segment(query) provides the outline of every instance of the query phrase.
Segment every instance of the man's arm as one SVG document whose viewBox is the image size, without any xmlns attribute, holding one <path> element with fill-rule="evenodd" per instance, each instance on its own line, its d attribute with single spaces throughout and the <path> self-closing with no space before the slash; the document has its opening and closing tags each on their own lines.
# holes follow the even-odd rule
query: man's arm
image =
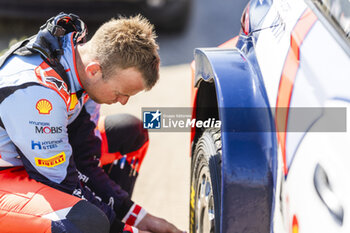
<svg viewBox="0 0 350 233">
<path fill-rule="evenodd" d="M 78 181 L 75 166 L 71 159 L 72 151 L 68 141 L 68 135 L 66 125 L 67 114 L 66 105 L 62 98 L 51 89 L 38 85 L 34 85 L 19 89 L 11 95 L 8 96 L 1 104 L 1 119 L 4 127 L 10 139 L 16 148 L 26 170 L 31 178 L 60 190 L 71 194 L 76 187 Z"/>
<path fill-rule="evenodd" d="M 16 90 L 16 92 L 4 99 L 1 104 L 1 122 L 22 161 L 25 168 L 30 177 L 35 180 L 62 191 L 85 199 L 98 207 L 105 213 L 112 225 L 114 232 L 122 232 L 124 227 L 124 223 L 117 219 L 113 210 L 106 204 L 97 199 L 92 192 L 79 185 L 78 173 L 72 155 L 72 149 L 69 143 L 67 127 L 67 107 L 64 101 L 57 93 L 50 89 L 39 85 L 33 85 L 25 88 Z"/>
<path fill-rule="evenodd" d="M 81 173 L 81 180 L 84 182 L 99 196 L 107 203 L 111 203 L 109 198 L 113 197 L 114 208 L 118 217 L 130 225 L 138 228 L 140 233 L 154 232 L 157 233 L 168 233 L 182 232 L 173 225 L 165 220 L 149 214 L 139 206 L 131 201 L 127 193 L 117 184 L 109 178 L 102 168 L 98 167 L 100 152 L 101 154 L 101 142 L 100 138 L 96 136 L 95 131 L 96 126 L 99 115 L 99 107 L 92 101 L 90 99 L 87 106 L 88 110 L 84 107 L 77 119 L 69 126 L 70 141 L 73 147 L 73 153 L 78 169 Z"/>
<path fill-rule="evenodd" d="M 91 115 L 87 111 L 84 106 L 81 112 L 75 121 L 68 126 L 70 144 L 72 145 L 75 163 L 80 173 L 81 181 L 85 183 L 92 191 L 106 203 L 110 203 L 112 208 L 116 211 L 117 218 L 122 219 L 134 204 L 130 199 L 128 193 L 121 189 L 121 187 L 109 178 L 102 168 L 98 166 L 101 153 L 101 139 L 95 135 L 95 130 L 96 126 L 95 122 L 91 119 Z M 98 107 L 95 111 L 99 111 Z"/>
</svg>

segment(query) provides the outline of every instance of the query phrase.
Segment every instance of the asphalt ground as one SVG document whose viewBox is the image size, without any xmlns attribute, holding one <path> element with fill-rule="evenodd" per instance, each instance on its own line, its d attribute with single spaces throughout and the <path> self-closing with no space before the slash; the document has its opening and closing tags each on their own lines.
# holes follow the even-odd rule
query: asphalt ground
<svg viewBox="0 0 350 233">
<path fill-rule="evenodd" d="M 190 133 L 155 132 L 149 133 L 150 139 L 150 144 L 148 152 L 140 170 L 140 174 L 137 181 L 132 199 L 154 215 L 163 217 L 185 231 L 188 229 L 188 216 L 190 177 Z M 158 84 L 150 91 L 138 94 L 130 99 L 128 104 L 124 106 L 119 105 L 104 105 L 102 108 L 102 114 L 123 113 L 130 113 L 142 118 L 141 107 L 190 107 L 190 89 L 191 85 L 190 68 L 188 64 L 181 65 L 162 67 L 160 72 L 161 76 Z"/>
<path fill-rule="evenodd" d="M 158 32 L 158 42 L 160 46 L 161 67 L 160 71 L 161 77 L 157 85 L 150 91 L 133 96 L 125 107 L 119 104 L 102 106 L 101 114 L 130 113 L 141 118 L 141 107 L 190 107 L 191 78 L 190 63 L 193 58 L 193 50 L 197 47 L 214 47 L 226 41 L 236 35 L 240 29 L 240 17 L 247 0 L 194 0 L 191 17 L 187 27 L 182 32 L 176 33 Z M 188 218 L 190 175 L 190 133 L 152 132 L 150 136 L 150 147 L 142 166 L 132 199 L 147 209 L 150 213 L 164 218 L 173 223 L 181 229 L 188 231 Z M 0 19 L 0 51 L 7 48 L 9 41 L 14 38 L 19 39 L 36 33 L 43 21 L 31 21 L 20 19 Z M 90 35 L 95 31 L 96 25 L 89 26 Z"/>
</svg>

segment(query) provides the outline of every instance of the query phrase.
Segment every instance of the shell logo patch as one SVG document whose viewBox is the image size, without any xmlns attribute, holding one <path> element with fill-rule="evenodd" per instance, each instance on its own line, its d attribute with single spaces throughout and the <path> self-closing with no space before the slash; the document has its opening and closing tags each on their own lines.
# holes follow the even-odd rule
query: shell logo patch
<svg viewBox="0 0 350 233">
<path fill-rule="evenodd" d="M 44 159 L 42 158 L 35 157 L 35 162 L 37 166 L 52 167 L 54 167 L 65 162 L 66 160 L 66 156 L 64 152 L 62 152 L 49 158 Z"/>
<path fill-rule="evenodd" d="M 46 115 L 50 114 L 50 113 L 52 109 L 52 105 L 50 101 L 46 99 L 40 99 L 36 104 L 36 109 L 38 110 L 39 114 L 46 114 Z"/>
</svg>

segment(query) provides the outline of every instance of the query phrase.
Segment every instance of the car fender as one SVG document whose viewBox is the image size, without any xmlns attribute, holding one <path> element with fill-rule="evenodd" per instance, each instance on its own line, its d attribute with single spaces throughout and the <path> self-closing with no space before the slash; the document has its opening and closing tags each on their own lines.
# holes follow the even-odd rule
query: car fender
<svg viewBox="0 0 350 233">
<path fill-rule="evenodd" d="M 218 113 L 221 122 L 222 160 L 221 221 L 220 232 L 270 232 L 273 208 L 274 178 L 276 163 L 276 140 L 274 132 L 274 124 L 263 82 L 258 73 L 254 70 L 247 57 L 237 49 L 207 48 L 195 50 L 195 85 L 200 90 L 201 82 L 214 83 L 217 101 Z M 201 101 L 197 95 L 197 103 Z"/>
</svg>

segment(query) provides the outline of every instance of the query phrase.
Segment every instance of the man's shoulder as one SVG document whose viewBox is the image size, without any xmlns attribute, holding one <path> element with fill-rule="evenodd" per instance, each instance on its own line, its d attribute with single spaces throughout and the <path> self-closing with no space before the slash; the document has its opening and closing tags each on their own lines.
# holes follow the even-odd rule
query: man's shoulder
<svg viewBox="0 0 350 233">
<path fill-rule="evenodd" d="M 70 101 L 70 93 L 67 85 L 62 78 L 52 67 L 42 60 L 41 55 L 23 56 L 14 55 L 9 59 L 0 71 L 0 89 L 4 89 L 9 88 L 12 90 L 16 89 L 22 89 L 34 85 L 44 89 L 48 88 L 53 91 L 61 97 L 64 101 L 67 106 L 69 105 Z"/>
<path fill-rule="evenodd" d="M 0 69 L 0 89 L 3 90 L 10 88 L 11 90 L 15 90 L 19 88 L 22 88 L 29 85 L 38 83 L 37 77 L 35 75 L 35 69 L 40 63 L 40 59 L 42 63 L 41 57 L 36 55 L 30 56 L 24 56 L 12 55 Z"/>
<path fill-rule="evenodd" d="M 0 76 L 8 76 L 17 75 L 18 73 L 25 72 L 32 70 L 32 71 L 39 65 L 43 62 L 43 60 L 40 56 L 39 54 L 34 54 L 30 56 L 26 56 L 12 55 L 0 69 Z"/>
</svg>

